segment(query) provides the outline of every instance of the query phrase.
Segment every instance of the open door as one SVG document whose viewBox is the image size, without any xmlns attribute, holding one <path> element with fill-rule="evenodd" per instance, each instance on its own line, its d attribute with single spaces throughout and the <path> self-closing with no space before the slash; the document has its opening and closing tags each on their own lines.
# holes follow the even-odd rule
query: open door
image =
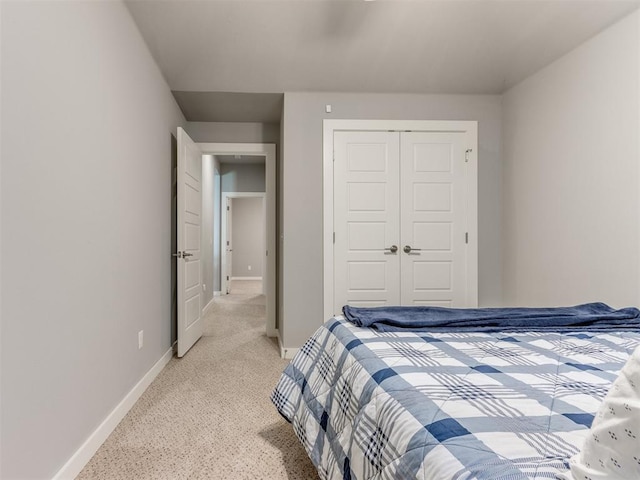
<svg viewBox="0 0 640 480">
<path fill-rule="evenodd" d="M 178 252 L 173 254 L 177 257 L 178 320 L 177 335 L 177 356 L 182 357 L 188 351 L 203 334 L 202 308 L 201 295 L 202 290 L 201 269 L 201 244 L 200 246 L 202 215 L 202 154 L 199 148 L 182 128 L 178 128 L 177 136 L 178 142 L 177 171 L 177 244 Z"/>
</svg>

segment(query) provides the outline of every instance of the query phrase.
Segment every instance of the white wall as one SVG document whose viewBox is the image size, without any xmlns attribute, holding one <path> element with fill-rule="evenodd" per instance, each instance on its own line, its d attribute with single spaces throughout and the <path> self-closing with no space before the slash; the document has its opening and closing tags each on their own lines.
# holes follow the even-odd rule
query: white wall
<svg viewBox="0 0 640 480">
<path fill-rule="evenodd" d="M 473 95 L 407 95 L 314 93 L 285 93 L 283 119 L 282 166 L 282 227 L 281 250 L 283 257 L 282 304 L 280 332 L 285 348 L 299 348 L 323 321 L 322 234 L 322 122 L 324 118 L 361 119 L 455 120 L 478 120 L 479 128 L 479 301 L 481 306 L 500 305 L 502 301 L 501 230 L 502 187 L 501 170 L 501 97 Z M 325 114 L 325 104 L 332 104 L 333 114 Z"/>
<path fill-rule="evenodd" d="M 265 248 L 264 241 L 264 216 L 263 199 L 258 197 L 240 197 L 232 199 L 232 208 L 233 220 L 232 224 L 233 254 L 232 277 L 262 277 L 262 266 Z"/>
<path fill-rule="evenodd" d="M 639 13 L 634 13 L 504 94 L 504 239 L 503 281 L 505 303 L 513 305 L 562 305 L 593 301 L 603 301 L 617 307 L 639 304 L 640 218 L 639 198 L 640 58 Z"/>
<path fill-rule="evenodd" d="M 184 120 L 124 5 L 119 2 L 2 2 L 1 29 L 2 59 L 1 236 L 2 274 L 1 416 L 2 478 L 51 478 L 131 389 L 171 347 L 171 138 Z M 144 329 L 145 347 L 138 351 L 137 332 Z"/>
</svg>

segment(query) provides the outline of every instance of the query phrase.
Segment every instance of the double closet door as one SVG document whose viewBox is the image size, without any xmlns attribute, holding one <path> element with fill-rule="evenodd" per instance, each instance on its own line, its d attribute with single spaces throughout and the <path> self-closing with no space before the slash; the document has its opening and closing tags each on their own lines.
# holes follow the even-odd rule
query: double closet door
<svg viewBox="0 0 640 480">
<path fill-rule="evenodd" d="M 423 132 L 371 131 L 335 131 L 334 136 L 334 277 L 334 311 L 340 312 L 342 306 L 427 305 L 450 307 L 477 307 L 477 257 L 471 249 L 477 247 L 476 241 L 470 246 L 470 238 L 475 240 L 477 227 L 474 220 L 476 216 L 476 168 L 468 168 L 471 153 L 475 144 L 466 132 L 431 131 Z"/>
</svg>

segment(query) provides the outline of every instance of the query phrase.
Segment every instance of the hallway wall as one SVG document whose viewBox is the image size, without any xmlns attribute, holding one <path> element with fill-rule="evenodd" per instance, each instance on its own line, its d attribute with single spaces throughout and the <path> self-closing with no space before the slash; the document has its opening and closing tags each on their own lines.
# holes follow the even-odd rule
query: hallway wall
<svg viewBox="0 0 640 480">
<path fill-rule="evenodd" d="M 258 197 L 241 197 L 232 199 L 233 225 L 232 223 L 233 254 L 232 277 L 262 277 L 262 271 L 264 255 L 264 216 L 263 199 Z"/>
<path fill-rule="evenodd" d="M 206 307 L 213 298 L 216 284 L 215 277 L 217 259 L 219 271 L 219 231 L 216 232 L 216 225 L 215 219 L 220 216 L 219 203 L 220 191 L 219 180 L 216 190 L 216 171 L 219 171 L 220 165 L 217 159 L 212 155 L 203 155 L 202 166 L 202 209 L 201 244 L 202 274 L 203 291 L 202 292 L 202 308 Z M 216 233 L 218 236 L 218 242 L 216 242 Z"/>
<path fill-rule="evenodd" d="M 266 188 L 265 175 L 265 164 L 248 164 L 222 163 L 220 168 L 221 178 L 221 192 L 265 192 Z"/>
</svg>

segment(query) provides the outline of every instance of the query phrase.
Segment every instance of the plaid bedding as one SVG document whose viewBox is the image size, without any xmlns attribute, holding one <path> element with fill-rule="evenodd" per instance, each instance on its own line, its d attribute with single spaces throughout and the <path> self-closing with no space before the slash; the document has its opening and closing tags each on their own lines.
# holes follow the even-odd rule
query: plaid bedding
<svg viewBox="0 0 640 480">
<path fill-rule="evenodd" d="M 568 469 L 568 459 L 578 451 L 601 401 L 632 351 L 640 342 L 640 332 L 587 332 L 558 333 L 540 332 L 466 333 L 380 332 L 355 326 L 337 316 L 320 328 L 307 342 L 284 371 L 272 395 L 272 400 L 281 414 L 290 421 L 322 479 L 508 480 L 556 478 L 556 473 Z"/>
</svg>

